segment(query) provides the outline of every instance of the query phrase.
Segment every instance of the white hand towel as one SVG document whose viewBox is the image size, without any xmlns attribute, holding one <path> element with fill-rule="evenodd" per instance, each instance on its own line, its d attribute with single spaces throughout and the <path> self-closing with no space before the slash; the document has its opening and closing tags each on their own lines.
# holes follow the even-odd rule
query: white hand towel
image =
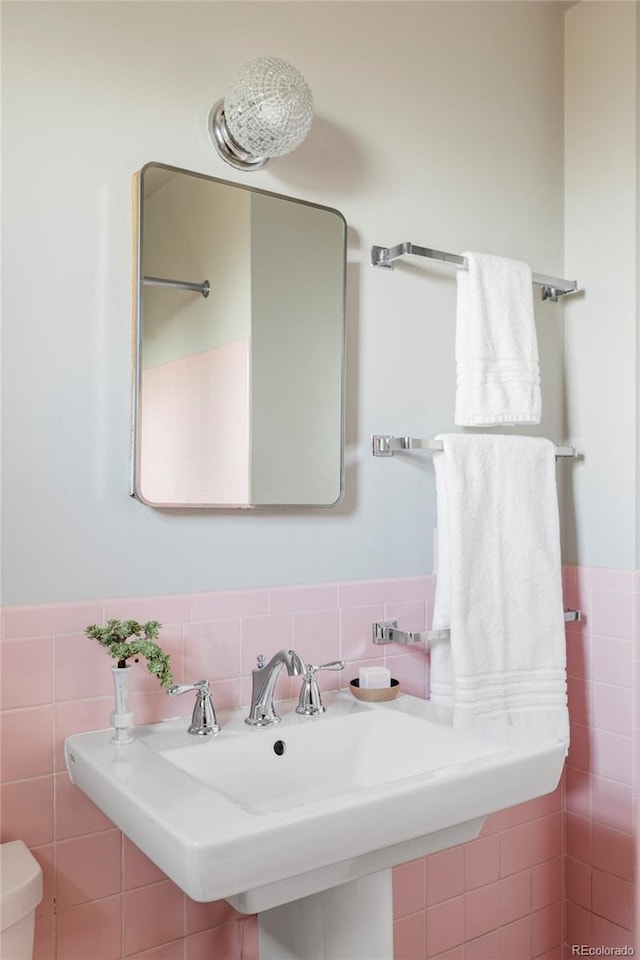
<svg viewBox="0 0 640 960">
<path fill-rule="evenodd" d="M 566 691 L 566 659 L 554 445 L 544 438 L 458 434 L 441 436 L 444 450 L 434 456 L 437 486 L 437 578 L 433 628 L 450 630 L 450 640 L 431 644 L 431 697 L 434 702 L 455 709 L 462 715 L 479 714 L 534 728 L 570 743 Z"/>
<path fill-rule="evenodd" d="M 457 270 L 456 358 L 457 366 L 457 384 L 455 424 L 471 426 L 522 423 L 536 424 L 540 422 L 541 404 L 539 361 L 533 306 L 532 274 L 528 265 L 520 261 L 479 253 L 465 252 L 469 268 Z"/>
</svg>

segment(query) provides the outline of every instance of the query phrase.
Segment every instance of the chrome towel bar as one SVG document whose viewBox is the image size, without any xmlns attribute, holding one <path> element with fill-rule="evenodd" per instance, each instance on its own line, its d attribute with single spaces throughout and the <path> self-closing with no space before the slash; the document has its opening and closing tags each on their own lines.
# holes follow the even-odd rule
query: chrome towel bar
<svg viewBox="0 0 640 960">
<path fill-rule="evenodd" d="M 424 439 L 408 437 L 397 437 L 389 435 L 372 435 L 372 455 L 379 457 L 393 456 L 395 452 L 417 450 L 443 451 L 442 441 L 433 439 Z M 580 455 L 574 446 L 565 445 L 556 447 L 556 457 L 579 459 Z"/>
<path fill-rule="evenodd" d="M 371 265 L 392 269 L 393 261 L 403 256 L 414 255 L 434 260 L 450 263 L 463 268 L 468 268 L 467 259 L 462 256 L 419 246 L 408 241 L 391 247 L 373 246 L 371 250 Z M 558 296 L 576 292 L 578 288 L 576 282 L 535 273 L 532 273 L 532 282 L 542 288 L 542 299 L 546 300 L 557 301 Z"/>
<path fill-rule="evenodd" d="M 208 279 L 201 283 L 177 280 L 147 276 L 143 276 L 143 284 L 151 286 L 167 287 L 197 292 L 201 293 L 204 298 L 208 297 L 210 292 L 210 284 Z"/>
<path fill-rule="evenodd" d="M 373 644 L 399 643 L 406 645 L 412 645 L 424 641 L 430 642 L 447 641 L 451 638 L 449 629 L 422 631 L 403 631 L 397 629 L 397 620 L 383 620 L 372 623 Z M 581 610 L 564 610 L 564 622 L 570 622 L 581 621 Z"/>
</svg>

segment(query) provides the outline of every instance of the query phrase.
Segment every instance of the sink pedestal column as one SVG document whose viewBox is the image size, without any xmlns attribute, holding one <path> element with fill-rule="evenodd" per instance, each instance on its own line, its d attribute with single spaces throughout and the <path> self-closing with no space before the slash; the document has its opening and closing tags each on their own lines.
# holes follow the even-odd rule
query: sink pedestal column
<svg viewBox="0 0 640 960">
<path fill-rule="evenodd" d="M 258 914 L 260 960 L 363 960 L 393 960 L 392 870 L 387 869 L 382 871 L 262 912 Z"/>
</svg>

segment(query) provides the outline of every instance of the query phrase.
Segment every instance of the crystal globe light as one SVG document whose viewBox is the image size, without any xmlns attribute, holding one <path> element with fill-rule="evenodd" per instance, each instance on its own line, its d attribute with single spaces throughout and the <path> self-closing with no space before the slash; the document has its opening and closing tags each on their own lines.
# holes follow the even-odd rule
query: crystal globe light
<svg viewBox="0 0 640 960">
<path fill-rule="evenodd" d="M 228 162 L 241 169 L 259 169 L 269 158 L 285 155 L 300 145 L 308 133 L 313 119 L 313 98 L 310 88 L 301 73 L 288 62 L 277 58 L 266 57 L 251 61 L 243 66 L 227 90 L 224 100 L 213 105 L 209 118 L 209 134 L 218 153 Z"/>
</svg>

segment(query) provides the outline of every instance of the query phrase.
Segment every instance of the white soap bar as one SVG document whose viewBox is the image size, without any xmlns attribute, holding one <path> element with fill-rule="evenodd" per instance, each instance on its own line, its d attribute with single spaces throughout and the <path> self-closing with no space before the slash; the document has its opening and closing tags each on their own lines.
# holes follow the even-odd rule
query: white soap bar
<svg viewBox="0 0 640 960">
<path fill-rule="evenodd" d="M 370 689 L 387 688 L 391 686 L 391 677 L 389 669 L 381 666 L 363 667 L 359 668 L 359 686 L 363 689 Z"/>
</svg>

